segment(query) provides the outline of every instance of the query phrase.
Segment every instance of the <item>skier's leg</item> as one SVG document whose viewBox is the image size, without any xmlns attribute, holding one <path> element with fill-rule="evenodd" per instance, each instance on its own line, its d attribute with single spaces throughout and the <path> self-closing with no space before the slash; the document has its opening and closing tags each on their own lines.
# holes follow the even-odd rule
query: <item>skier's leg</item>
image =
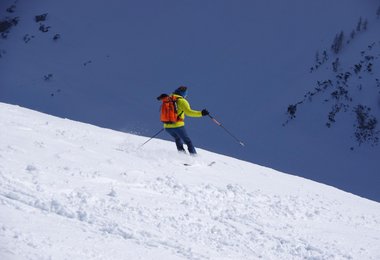
<svg viewBox="0 0 380 260">
<path fill-rule="evenodd" d="M 183 143 L 180 136 L 177 132 L 177 128 L 168 128 L 164 129 L 174 138 L 176 144 L 177 150 L 181 152 L 185 152 L 185 150 L 183 146 Z"/>
<path fill-rule="evenodd" d="M 189 153 L 193 155 L 197 154 L 196 150 L 191 140 L 188 135 L 186 130 L 185 127 L 179 127 L 177 133 L 187 146 Z"/>
</svg>

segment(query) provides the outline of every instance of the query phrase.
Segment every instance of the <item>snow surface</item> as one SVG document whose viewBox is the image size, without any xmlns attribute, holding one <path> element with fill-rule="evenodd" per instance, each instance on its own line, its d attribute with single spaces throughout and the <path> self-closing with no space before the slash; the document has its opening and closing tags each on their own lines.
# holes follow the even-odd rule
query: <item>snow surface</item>
<svg viewBox="0 0 380 260">
<path fill-rule="evenodd" d="M 25 259 L 267 259 L 380 259 L 380 204 L 342 191 L 335 188 L 243 161 L 199 149 L 199 156 L 195 158 L 177 154 L 173 142 L 153 140 L 144 146 L 139 147 L 147 138 L 119 132 L 44 114 L 16 106 L 0 102 L 0 260 Z"/>
</svg>

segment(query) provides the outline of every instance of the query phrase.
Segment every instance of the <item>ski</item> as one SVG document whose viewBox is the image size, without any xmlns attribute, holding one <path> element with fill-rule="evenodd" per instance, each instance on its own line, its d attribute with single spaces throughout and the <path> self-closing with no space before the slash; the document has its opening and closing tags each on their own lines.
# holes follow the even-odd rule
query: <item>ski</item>
<svg viewBox="0 0 380 260">
<path fill-rule="evenodd" d="M 199 164 L 193 164 L 187 163 L 183 163 L 184 166 L 197 166 L 198 165 L 199 167 Z M 206 165 L 210 167 L 212 166 L 217 162 L 213 161 L 209 163 Z"/>
</svg>

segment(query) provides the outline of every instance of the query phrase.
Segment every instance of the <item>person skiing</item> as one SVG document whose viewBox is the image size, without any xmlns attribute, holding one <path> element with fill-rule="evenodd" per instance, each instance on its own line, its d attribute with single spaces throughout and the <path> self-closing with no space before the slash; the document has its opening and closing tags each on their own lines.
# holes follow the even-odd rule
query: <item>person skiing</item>
<svg viewBox="0 0 380 260">
<path fill-rule="evenodd" d="M 176 114 L 177 119 L 173 122 L 164 122 L 164 129 L 174 138 L 176 146 L 178 151 L 186 153 L 183 144 L 186 143 L 190 155 L 196 155 L 197 153 L 195 148 L 185 128 L 185 116 L 194 117 L 200 117 L 209 115 L 209 112 L 205 109 L 200 111 L 192 110 L 189 103 L 186 99 L 188 92 L 187 86 L 179 86 L 170 96 L 163 94 L 156 99 L 161 100 L 164 98 L 170 97 L 175 106 Z"/>
</svg>

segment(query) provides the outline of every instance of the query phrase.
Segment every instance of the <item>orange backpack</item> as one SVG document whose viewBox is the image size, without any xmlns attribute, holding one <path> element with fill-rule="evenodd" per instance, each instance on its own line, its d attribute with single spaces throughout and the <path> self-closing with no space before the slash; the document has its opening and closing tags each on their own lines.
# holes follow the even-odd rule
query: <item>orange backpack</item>
<svg viewBox="0 0 380 260">
<path fill-rule="evenodd" d="M 173 124 L 180 121 L 183 121 L 180 117 L 183 112 L 180 114 L 178 114 L 177 105 L 176 101 L 180 98 L 179 97 L 171 96 L 170 96 L 166 94 L 161 94 L 157 99 L 162 101 L 160 112 L 160 118 L 161 122 L 168 124 Z"/>
</svg>

